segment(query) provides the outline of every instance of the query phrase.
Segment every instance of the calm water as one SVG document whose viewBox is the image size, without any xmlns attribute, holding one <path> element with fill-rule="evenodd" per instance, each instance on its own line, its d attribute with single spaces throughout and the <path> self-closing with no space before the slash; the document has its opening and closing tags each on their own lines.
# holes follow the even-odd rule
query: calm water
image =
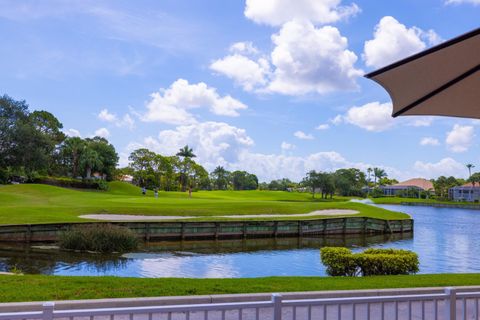
<svg viewBox="0 0 480 320">
<path fill-rule="evenodd" d="M 347 246 L 356 251 L 369 247 L 378 247 L 399 248 L 413 250 L 419 254 L 421 263 L 421 273 L 468 272 L 480 272 L 480 211 L 473 210 L 396 206 L 381 206 L 386 208 L 411 214 L 415 220 L 415 230 L 414 237 L 410 234 L 385 236 L 309 238 L 212 241 L 161 242 L 149 244 L 136 252 L 120 255 L 65 253 L 54 249 L 9 245 L 0 245 L 0 271 L 8 271 L 15 267 L 26 273 L 36 273 L 62 275 L 106 275 L 144 277 L 254 277 L 284 275 L 299 275 L 310 276 L 325 275 L 325 269 L 320 260 L 319 248 L 326 245 Z"/>
</svg>

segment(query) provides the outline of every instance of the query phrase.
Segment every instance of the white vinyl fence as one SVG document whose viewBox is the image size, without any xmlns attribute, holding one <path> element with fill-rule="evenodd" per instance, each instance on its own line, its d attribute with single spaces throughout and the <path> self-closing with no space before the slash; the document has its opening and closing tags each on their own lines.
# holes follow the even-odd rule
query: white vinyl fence
<svg viewBox="0 0 480 320">
<path fill-rule="evenodd" d="M 215 303 L 148 307 L 112 308 L 57 310 L 52 302 L 44 303 L 42 311 L 28 312 L 0 313 L 0 320 L 34 319 L 47 320 L 61 319 L 74 320 L 86 319 L 91 320 L 124 320 L 152 320 L 156 319 L 175 320 L 275 320 L 351 320 L 424 319 L 460 320 L 479 319 L 479 306 L 480 292 L 458 292 L 452 288 L 447 288 L 442 293 L 428 294 L 357 297 L 318 299 L 290 300 L 283 300 L 281 294 L 273 294 L 271 300 L 254 302 Z"/>
</svg>

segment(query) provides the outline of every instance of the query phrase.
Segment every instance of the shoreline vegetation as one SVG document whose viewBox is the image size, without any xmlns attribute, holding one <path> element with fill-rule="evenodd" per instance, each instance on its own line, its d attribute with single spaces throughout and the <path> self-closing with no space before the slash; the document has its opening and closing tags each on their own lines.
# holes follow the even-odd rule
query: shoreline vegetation
<svg viewBox="0 0 480 320">
<path fill-rule="evenodd" d="M 480 274 L 422 274 L 416 275 L 353 277 L 281 277 L 247 278 L 206 279 L 186 278 L 142 278 L 59 276 L 31 275 L 0 275 L 0 302 L 15 302 L 115 298 L 152 297 L 197 295 L 287 292 L 372 289 L 411 288 L 480 285 Z"/>
</svg>

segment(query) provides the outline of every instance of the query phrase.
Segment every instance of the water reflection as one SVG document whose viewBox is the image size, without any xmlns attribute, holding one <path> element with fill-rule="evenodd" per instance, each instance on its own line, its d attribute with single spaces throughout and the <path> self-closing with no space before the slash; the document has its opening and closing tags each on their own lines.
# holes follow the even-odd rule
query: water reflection
<svg viewBox="0 0 480 320">
<path fill-rule="evenodd" d="M 382 244 L 386 242 L 393 243 L 400 241 L 409 241 L 412 237 L 411 233 L 404 234 L 360 236 L 356 235 L 342 236 L 332 236 L 317 238 L 273 238 L 237 240 L 162 242 L 147 243 L 139 251 L 120 255 L 90 254 L 61 251 L 54 248 L 6 244 L 0 245 L 0 271 L 8 271 L 15 267 L 25 273 L 34 274 L 79 275 L 106 275 L 144 277 L 207 277 L 211 278 L 228 277 L 251 277 L 281 275 L 324 275 L 325 271 L 319 257 L 319 248 L 326 246 L 345 246 L 353 248 L 362 248 Z"/>
<path fill-rule="evenodd" d="M 403 234 L 372 236 L 330 236 L 315 238 L 291 238 L 206 241 L 162 242 L 147 244 L 138 251 L 122 255 L 85 254 L 47 249 L 34 248 L 23 245 L 0 244 L 0 271 L 10 271 L 14 266 L 26 273 L 34 273 L 64 275 L 104 275 L 146 277 L 252 277 L 285 275 L 312 276 L 325 275 L 325 269 L 320 260 L 319 248 L 326 246 L 345 246 L 357 251 L 367 247 L 383 247 L 413 250 L 420 255 L 420 273 L 480 272 L 480 238 L 477 233 L 480 228 L 480 211 L 459 209 L 403 206 L 381 206 L 386 208 L 411 214 L 415 221 L 415 230 L 414 237 L 410 234 Z"/>
</svg>

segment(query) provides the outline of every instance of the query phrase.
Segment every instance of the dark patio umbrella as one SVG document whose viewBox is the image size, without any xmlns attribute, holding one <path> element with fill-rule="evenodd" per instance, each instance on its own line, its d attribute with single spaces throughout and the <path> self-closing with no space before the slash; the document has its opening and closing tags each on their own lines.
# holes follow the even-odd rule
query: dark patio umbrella
<svg viewBox="0 0 480 320">
<path fill-rule="evenodd" d="M 393 101 L 393 117 L 404 115 L 434 115 L 473 118 L 480 118 L 480 28 L 385 67 L 364 76 L 375 81 L 385 88 Z"/>
</svg>

